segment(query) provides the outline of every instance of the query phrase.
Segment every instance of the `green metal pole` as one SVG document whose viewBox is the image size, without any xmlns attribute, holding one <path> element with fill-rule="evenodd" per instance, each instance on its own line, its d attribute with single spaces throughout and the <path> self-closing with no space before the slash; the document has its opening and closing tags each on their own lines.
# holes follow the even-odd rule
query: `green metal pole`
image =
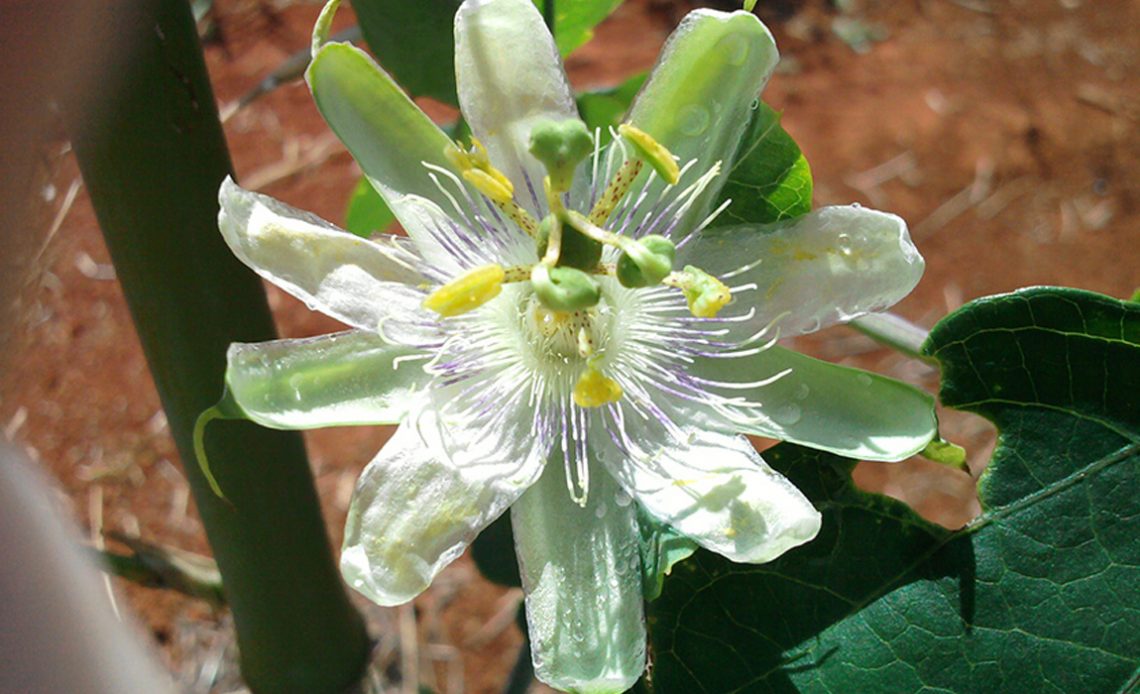
<svg viewBox="0 0 1140 694">
<path fill-rule="evenodd" d="M 88 100 L 73 100 L 64 107 L 79 163 L 141 340 L 233 611 L 244 679 L 253 691 L 273 694 L 343 692 L 358 681 L 366 666 L 371 645 L 359 613 L 352 607 L 335 566 L 302 442 L 297 433 L 271 431 L 243 422 L 216 422 L 206 434 L 209 459 L 228 500 L 215 497 L 194 461 L 191 435 L 196 416 L 222 393 L 225 349 L 230 342 L 270 340 L 276 334 L 260 282 L 226 248 L 216 228 L 218 186 L 231 167 L 189 5 L 185 0 L 145 0 L 131 3 L 106 3 L 99 16 L 123 51 L 97 80 L 97 92 Z"/>
</svg>

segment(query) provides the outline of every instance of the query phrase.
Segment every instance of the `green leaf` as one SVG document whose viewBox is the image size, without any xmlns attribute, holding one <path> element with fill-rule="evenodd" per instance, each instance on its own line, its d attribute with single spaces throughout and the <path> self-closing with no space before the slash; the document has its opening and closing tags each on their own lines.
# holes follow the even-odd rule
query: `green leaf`
<svg viewBox="0 0 1140 694">
<path fill-rule="evenodd" d="M 365 177 L 361 177 L 352 191 L 347 206 L 345 221 L 346 229 L 354 234 L 366 238 L 383 231 L 395 220 L 395 216 L 384 201 Z"/>
<path fill-rule="evenodd" d="M 770 463 L 789 477 L 824 511 L 824 527 L 816 540 L 765 566 L 740 566 L 704 552 L 676 567 L 651 611 L 650 625 L 655 655 L 653 682 L 658 691 L 878 691 L 1119 691 L 1135 680 L 1140 656 L 1140 495 L 1136 494 L 1140 457 L 1140 306 L 1068 289 L 1034 289 L 972 302 L 939 323 L 925 348 L 943 364 L 943 403 L 990 417 L 1000 429 L 999 446 L 980 487 L 985 514 L 954 534 L 924 522 L 898 502 L 857 491 L 848 477 L 852 462 L 784 444 L 764 453 Z"/>
<path fill-rule="evenodd" d="M 630 78 L 616 87 L 580 93 L 576 98 L 580 114 L 590 130 L 601 129 L 603 144 L 610 139 L 608 129 L 619 125 L 637 93 L 646 80 L 648 73 L 641 73 Z"/>
<path fill-rule="evenodd" d="M 454 65 L 453 19 L 461 0 L 422 0 L 418 2 L 403 0 L 353 0 L 352 4 L 366 42 L 382 66 L 394 77 L 397 82 L 414 96 L 428 96 L 452 105 L 457 104 Z"/>
<path fill-rule="evenodd" d="M 559 0 L 555 7 L 555 39 L 560 53 L 564 58 L 593 37 L 593 28 L 608 16 L 622 4 L 623 0 Z M 536 6 L 541 11 L 545 3 L 553 0 L 534 0 Z"/>
<path fill-rule="evenodd" d="M 490 581 L 509 587 L 521 587 L 521 579 L 515 552 L 515 546 L 509 513 L 502 515 L 483 530 L 471 545 L 471 555 L 482 575 Z"/>
<path fill-rule="evenodd" d="M 366 42 L 382 66 L 405 88 L 414 96 L 428 96 L 452 105 L 457 104 L 454 64 L 453 20 L 461 0 L 427 0 L 412 3 L 405 0 L 353 0 L 352 4 Z M 593 38 L 593 28 L 617 8 L 623 0 L 564 0 L 556 5 L 556 43 L 563 57 Z M 535 0 L 537 7 L 542 10 L 543 0 Z"/>
<path fill-rule="evenodd" d="M 731 198 L 731 203 L 708 228 L 745 223 L 757 224 L 770 223 L 796 217 L 811 211 L 813 182 L 810 167 L 795 141 L 780 125 L 780 114 L 760 101 L 744 134 L 728 179 L 721 191 L 716 206 Z"/>
<path fill-rule="evenodd" d="M 678 532 L 669 525 L 658 521 L 638 503 L 638 520 L 643 581 L 643 592 L 646 600 L 654 600 L 659 596 L 663 587 L 665 576 L 671 572 L 674 565 L 692 555 L 699 548 L 696 542 Z"/>
</svg>

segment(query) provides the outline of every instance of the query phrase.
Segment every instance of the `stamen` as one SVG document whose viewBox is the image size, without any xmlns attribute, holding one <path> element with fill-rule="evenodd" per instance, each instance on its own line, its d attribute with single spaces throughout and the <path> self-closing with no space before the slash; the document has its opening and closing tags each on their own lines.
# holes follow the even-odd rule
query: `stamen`
<svg viewBox="0 0 1140 694">
<path fill-rule="evenodd" d="M 487 265 L 471 270 L 429 294 L 421 303 L 424 308 L 437 312 L 443 317 L 449 317 L 459 315 L 477 308 L 497 296 L 506 277 L 506 272 L 501 265 Z"/>
<path fill-rule="evenodd" d="M 497 203 L 504 204 L 513 200 L 513 185 L 499 171 L 499 177 L 476 167 L 462 171 L 462 176 L 478 190 L 493 201 Z"/>
<path fill-rule="evenodd" d="M 512 199 L 503 202 L 498 200 L 492 200 L 500 210 L 520 227 L 526 234 L 532 238 L 537 238 L 538 234 L 538 223 L 532 215 L 519 205 Z"/>
<path fill-rule="evenodd" d="M 516 265 L 504 268 L 504 277 L 503 284 L 520 282 L 529 281 L 533 265 Z"/>
<path fill-rule="evenodd" d="M 607 377 L 594 367 L 590 365 L 586 371 L 579 379 L 573 390 L 573 400 L 581 408 L 594 408 L 618 401 L 622 395 L 622 387 L 615 381 Z"/>
<path fill-rule="evenodd" d="M 680 175 L 680 169 L 672 153 L 646 132 L 628 123 L 624 123 L 618 127 L 618 132 L 637 149 L 639 155 L 653 167 L 666 183 L 671 185 L 676 183 Z"/>
<path fill-rule="evenodd" d="M 690 264 L 681 272 L 670 273 L 661 283 L 681 289 L 687 301 L 691 314 L 701 318 L 712 318 L 731 301 L 731 290 L 717 278 Z"/>
<path fill-rule="evenodd" d="M 576 327 L 577 347 L 579 356 L 585 359 L 591 357 L 595 351 L 595 339 L 593 334 L 592 325 L 588 315 L 584 312 L 577 312 L 573 315 L 572 322 L 572 326 Z"/>
<path fill-rule="evenodd" d="M 499 203 L 507 203 L 513 199 L 514 189 L 512 182 L 500 171 L 491 164 L 486 150 L 477 138 L 472 137 L 472 148 L 468 150 L 462 149 L 457 143 L 447 146 L 444 150 L 444 155 L 453 166 L 460 172 L 462 176 L 478 190 L 492 200 Z"/>
<path fill-rule="evenodd" d="M 626 195 L 643 168 L 643 162 L 639 159 L 631 159 L 624 162 L 611 180 L 588 216 L 590 223 L 599 226 L 604 224 L 622 199 Z"/>
</svg>

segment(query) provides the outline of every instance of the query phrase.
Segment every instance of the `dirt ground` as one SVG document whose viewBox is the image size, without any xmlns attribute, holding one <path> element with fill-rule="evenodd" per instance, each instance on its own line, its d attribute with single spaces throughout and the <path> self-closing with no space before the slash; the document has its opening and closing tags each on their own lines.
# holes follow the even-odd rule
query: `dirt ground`
<svg viewBox="0 0 1140 694">
<path fill-rule="evenodd" d="M 759 12 L 775 32 L 784 60 L 764 95 L 804 150 L 815 172 L 817 205 L 857 201 L 903 215 L 928 263 L 925 278 L 896 311 L 926 327 L 969 299 L 1030 285 L 1063 284 L 1127 298 L 1139 284 L 1140 100 L 1140 4 L 1126 0 L 761 0 Z M 16 441 L 53 476 L 63 508 L 94 538 L 112 531 L 196 552 L 209 552 L 113 271 L 70 155 L 61 147 L 45 198 L 45 248 L 30 279 L 0 395 L 0 424 L 5 438 Z M 364 606 L 381 643 L 377 656 L 409 684 L 417 680 L 441 692 L 498 692 L 521 640 L 512 620 L 520 595 L 490 584 L 463 557 L 411 608 L 385 610 Z M 242 183 L 342 223 L 346 199 L 360 171 L 322 123 L 303 84 L 284 86 L 230 118 L 225 128 Z M 115 580 L 115 588 L 188 692 L 229 692 L 238 688 L 226 613 L 200 601 Z M 306 42 L 319 5 L 265 0 L 217 0 L 215 12 L 221 38 L 206 47 L 219 104 L 231 104 Z M 670 0 L 631 0 L 599 28 L 595 39 L 567 62 L 572 83 L 579 88 L 608 86 L 651 65 L 663 40 L 690 5 Z M 862 485 L 903 498 L 927 517 L 954 528 L 979 512 L 971 477 L 918 459 L 895 465 L 861 464 L 856 476 Z M 307 438 L 332 542 L 337 547 L 353 480 L 390 432 L 378 428 L 314 432 Z M 937 373 L 837 327 L 797 346 L 820 357 L 871 368 L 936 390 Z M 973 475 L 980 473 L 994 442 L 989 426 L 969 416 L 946 414 L 946 434 L 969 447 Z M 326 333 L 336 326 L 273 289 L 269 294 L 284 336 Z M 432 113 L 447 118 L 447 109 L 430 104 Z"/>
</svg>

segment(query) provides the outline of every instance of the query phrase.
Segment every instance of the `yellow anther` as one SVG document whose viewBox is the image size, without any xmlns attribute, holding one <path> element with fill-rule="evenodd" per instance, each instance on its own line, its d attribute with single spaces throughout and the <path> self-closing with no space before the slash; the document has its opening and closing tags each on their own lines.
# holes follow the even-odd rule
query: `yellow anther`
<svg viewBox="0 0 1140 694">
<path fill-rule="evenodd" d="M 462 176 L 478 190 L 496 203 L 505 204 L 513 201 L 513 184 L 502 172 L 491 165 L 486 149 L 476 138 L 472 138 L 472 148 L 467 150 L 457 143 L 448 145 L 444 150 L 444 155 L 453 166 L 460 172 Z"/>
<path fill-rule="evenodd" d="M 728 287 L 717 278 L 692 265 L 685 267 L 682 272 L 673 272 L 662 280 L 662 284 L 681 289 L 687 301 L 691 314 L 697 317 L 706 318 L 715 317 L 719 311 L 731 301 L 731 293 Z"/>
<path fill-rule="evenodd" d="M 640 157 L 652 166 L 665 182 L 669 184 L 675 184 L 679 179 L 680 171 L 679 166 L 671 152 L 658 142 L 649 134 L 630 124 L 626 123 L 618 126 L 618 131 L 637 151 Z"/>
<path fill-rule="evenodd" d="M 490 160 L 486 149 L 479 139 L 472 135 L 471 138 L 472 147 L 469 153 L 475 165 L 481 168 L 485 168 L 490 166 Z"/>
<path fill-rule="evenodd" d="M 469 154 L 458 143 L 447 145 L 444 150 L 444 155 L 453 166 L 461 172 L 474 167 L 475 166 Z"/>
<path fill-rule="evenodd" d="M 619 400 L 623 393 L 621 386 L 615 381 L 605 376 L 591 365 L 579 379 L 573 391 L 573 400 L 579 407 L 588 408 L 600 407 Z"/>
<path fill-rule="evenodd" d="M 498 265 L 489 265 L 476 268 L 462 275 L 436 290 L 426 297 L 422 303 L 423 308 L 437 312 L 444 318 L 459 315 L 479 307 L 499 294 L 506 275 L 504 268 Z"/>
<path fill-rule="evenodd" d="M 462 176 L 477 189 L 493 201 L 499 203 L 509 203 L 513 198 L 513 185 L 502 173 L 494 169 L 488 171 L 476 168 L 472 168 L 462 171 Z"/>
<path fill-rule="evenodd" d="M 690 311 L 695 317 L 708 318 L 715 317 L 719 311 L 731 301 L 731 294 L 729 288 L 717 279 L 710 276 L 711 282 L 704 287 L 702 291 L 693 293 L 685 292 Z"/>
</svg>

